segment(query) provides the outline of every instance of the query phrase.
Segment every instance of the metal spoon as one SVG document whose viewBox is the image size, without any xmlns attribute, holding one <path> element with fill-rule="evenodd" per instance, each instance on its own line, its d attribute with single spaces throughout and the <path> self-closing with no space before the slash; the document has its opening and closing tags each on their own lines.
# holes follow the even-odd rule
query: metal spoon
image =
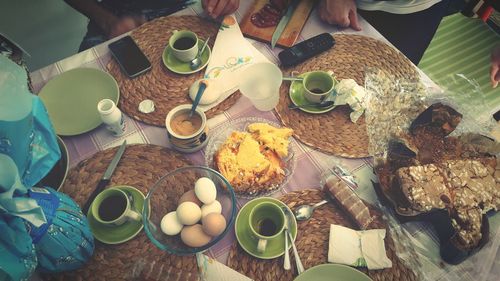
<svg viewBox="0 0 500 281">
<path fill-rule="evenodd" d="M 287 209 L 285 210 L 284 210 L 286 217 L 286 222 L 288 226 L 288 231 L 285 231 L 286 235 L 287 233 L 289 238 L 291 242 L 295 260 L 298 274 L 300 275 L 304 271 L 304 267 L 300 259 L 294 240 L 290 231 L 289 231 L 292 227 L 292 218 L 293 214 Z"/>
<path fill-rule="evenodd" d="M 313 106 L 319 108 L 326 108 L 330 107 L 334 105 L 334 101 L 324 101 L 320 103 L 311 103 L 298 105 L 292 104 L 291 104 L 287 107 L 290 109 L 294 109 L 306 107 Z"/>
<path fill-rule="evenodd" d="M 311 218 L 312 215 L 314 210 L 315 209 L 324 204 L 328 202 L 327 200 L 324 200 L 322 201 L 311 206 L 312 205 L 302 205 L 297 208 L 294 212 L 295 214 L 295 218 L 298 220 L 306 220 L 310 218 Z"/>
<path fill-rule="evenodd" d="M 284 263 L 284 268 L 285 270 L 289 270 L 291 269 L 289 252 L 288 239 L 288 232 L 289 232 L 287 219 L 288 219 L 286 215 L 285 218 L 285 226 L 284 230 L 285 240 L 285 244 Z M 282 207 L 283 211 L 285 212 L 289 211 L 284 207 Z"/>
<path fill-rule="evenodd" d="M 203 53 L 207 45 L 210 38 L 209 36 L 205 41 L 205 42 L 201 49 L 198 53 L 196 57 L 190 62 L 190 67 L 192 70 L 196 70 L 201 64 L 202 63 L 201 56 Z"/>
</svg>

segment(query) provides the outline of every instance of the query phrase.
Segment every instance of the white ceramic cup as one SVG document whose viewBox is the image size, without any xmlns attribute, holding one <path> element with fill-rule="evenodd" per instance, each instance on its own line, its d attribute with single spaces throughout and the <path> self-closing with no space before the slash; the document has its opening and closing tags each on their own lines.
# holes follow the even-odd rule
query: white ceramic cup
<svg viewBox="0 0 500 281">
<path fill-rule="evenodd" d="M 192 106 L 191 104 L 183 104 L 185 105 L 180 105 L 170 110 L 166 117 L 165 124 L 167 130 L 167 134 L 168 138 L 174 149 L 181 152 L 186 153 L 191 153 L 199 150 L 206 146 L 208 139 L 208 132 L 207 119 L 205 113 L 198 106 L 196 109 L 194 114 L 201 118 L 201 126 L 194 133 L 187 135 L 182 135 L 176 132 L 172 127 L 172 122 L 178 115 L 185 114 L 189 114 Z"/>
<path fill-rule="evenodd" d="M 169 45 L 171 49 L 173 55 L 179 60 L 183 62 L 189 62 L 193 60 L 197 56 L 199 51 L 198 46 L 199 41 L 197 36 L 194 32 L 187 30 L 182 30 L 180 31 L 174 30 L 172 35 L 169 40 Z M 182 38 L 189 38 L 194 40 L 194 44 L 188 48 L 183 49 L 177 48 L 175 43 Z"/>
<path fill-rule="evenodd" d="M 239 88 L 242 94 L 251 100 L 251 101 L 256 108 L 261 111 L 269 111 L 276 107 L 279 101 L 279 91 L 282 81 L 282 71 L 274 64 L 266 62 L 261 62 L 249 66 L 241 72 L 241 80 Z"/>
<path fill-rule="evenodd" d="M 118 188 L 109 187 L 111 188 L 107 188 L 97 195 L 92 203 L 91 207 L 93 216 L 100 224 L 108 226 L 118 226 L 123 224 L 128 221 L 141 221 L 142 219 L 141 214 L 131 209 L 131 203 L 126 193 Z M 124 205 L 123 210 L 118 210 L 119 214 L 109 220 L 101 216 L 103 212 L 107 211 L 111 212 L 110 208 L 115 208 L 118 206 L 116 205 L 111 206 L 107 200 L 105 200 L 113 196 L 117 197 L 116 200 L 122 200 Z M 106 208 L 109 210 L 101 210 L 101 208 Z"/>
<path fill-rule="evenodd" d="M 309 102 L 314 103 L 320 103 L 326 99 L 334 90 L 335 85 L 335 81 L 332 71 L 313 71 L 307 74 L 306 74 L 303 80 L 303 86 L 305 90 L 304 92 L 304 96 Z"/>
</svg>

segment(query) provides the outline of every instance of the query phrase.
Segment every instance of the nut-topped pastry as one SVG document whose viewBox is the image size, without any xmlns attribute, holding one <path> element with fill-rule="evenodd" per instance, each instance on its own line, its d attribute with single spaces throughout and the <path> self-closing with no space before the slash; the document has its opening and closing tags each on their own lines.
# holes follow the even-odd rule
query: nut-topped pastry
<svg viewBox="0 0 500 281">
<path fill-rule="evenodd" d="M 277 128 L 265 123 L 254 123 L 249 125 L 247 129 L 250 132 L 242 132 L 236 131 L 232 132 L 216 153 L 214 157 L 214 161 L 217 168 L 228 180 L 236 191 L 240 193 L 253 194 L 259 192 L 264 188 L 272 189 L 283 181 L 285 177 L 284 164 L 282 158 L 288 155 L 289 138 L 292 134 L 293 130 L 286 128 Z"/>
</svg>

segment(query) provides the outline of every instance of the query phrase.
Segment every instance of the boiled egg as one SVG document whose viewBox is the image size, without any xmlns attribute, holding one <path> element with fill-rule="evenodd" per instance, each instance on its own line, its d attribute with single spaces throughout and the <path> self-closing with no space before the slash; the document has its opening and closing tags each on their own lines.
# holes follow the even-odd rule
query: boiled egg
<svg viewBox="0 0 500 281">
<path fill-rule="evenodd" d="M 217 194 L 216 186 L 212 180 L 206 177 L 202 177 L 197 180 L 195 184 L 195 188 L 194 190 L 196 195 L 199 200 L 205 204 L 209 204 L 213 202 L 216 198 Z"/>
<path fill-rule="evenodd" d="M 176 235 L 180 233 L 183 227 L 183 225 L 178 219 L 176 211 L 172 211 L 174 212 L 170 212 L 163 217 L 160 223 L 161 231 L 167 235 Z"/>
<path fill-rule="evenodd" d="M 196 197 L 194 190 L 189 190 L 181 196 L 178 202 L 178 206 L 179 205 L 184 202 L 192 202 L 198 205 L 198 206 L 202 206 L 203 203 Z"/>
<path fill-rule="evenodd" d="M 218 213 L 210 213 L 202 219 L 202 223 L 203 231 L 207 234 L 211 236 L 217 236 L 219 235 L 225 230 L 226 226 L 226 221 L 224 216 Z"/>
<path fill-rule="evenodd" d="M 220 203 L 216 200 L 209 204 L 204 204 L 201 208 L 201 216 L 202 218 L 211 213 L 216 213 L 220 214 L 222 210 L 222 207 Z"/>
<path fill-rule="evenodd" d="M 181 239 L 187 246 L 194 247 L 201 247 L 205 245 L 211 241 L 211 236 L 207 235 L 203 230 L 202 225 L 198 224 L 194 224 L 196 225 L 187 226 L 182 229 L 181 234 Z"/>
<path fill-rule="evenodd" d="M 200 207 L 196 204 L 192 202 L 182 202 L 178 207 L 176 211 L 178 220 L 184 225 L 192 225 L 196 223 L 200 220 L 201 216 L 201 211 Z"/>
</svg>

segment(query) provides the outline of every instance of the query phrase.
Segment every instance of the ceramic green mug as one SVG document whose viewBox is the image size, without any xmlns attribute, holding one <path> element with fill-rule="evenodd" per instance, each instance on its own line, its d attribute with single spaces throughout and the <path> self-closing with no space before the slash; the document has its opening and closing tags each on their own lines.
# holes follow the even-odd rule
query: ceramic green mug
<svg viewBox="0 0 500 281">
<path fill-rule="evenodd" d="M 117 188 L 110 187 L 98 194 L 92 203 L 91 208 L 94 218 L 101 224 L 107 226 L 118 226 L 123 224 L 128 221 L 141 221 L 142 217 L 141 214 L 131 209 L 131 203 L 127 194 L 123 191 Z"/>
<path fill-rule="evenodd" d="M 286 221 L 284 213 L 280 206 L 273 202 L 263 202 L 254 206 L 250 212 L 249 219 L 250 229 L 257 244 L 257 250 L 262 253 L 265 252 L 268 241 L 277 237 L 283 233 Z"/>
<path fill-rule="evenodd" d="M 169 45 L 175 58 L 183 62 L 189 62 L 193 60 L 198 54 L 198 45 L 199 41 L 197 36 L 194 32 L 187 30 L 182 30 L 180 31 L 174 30 L 172 35 L 169 40 Z"/>
<path fill-rule="evenodd" d="M 304 90 L 305 88 L 304 96 L 307 100 L 313 103 L 320 103 L 328 97 L 334 90 L 335 83 L 335 79 L 332 71 L 314 71 L 309 73 L 304 77 L 303 82 Z"/>
</svg>

